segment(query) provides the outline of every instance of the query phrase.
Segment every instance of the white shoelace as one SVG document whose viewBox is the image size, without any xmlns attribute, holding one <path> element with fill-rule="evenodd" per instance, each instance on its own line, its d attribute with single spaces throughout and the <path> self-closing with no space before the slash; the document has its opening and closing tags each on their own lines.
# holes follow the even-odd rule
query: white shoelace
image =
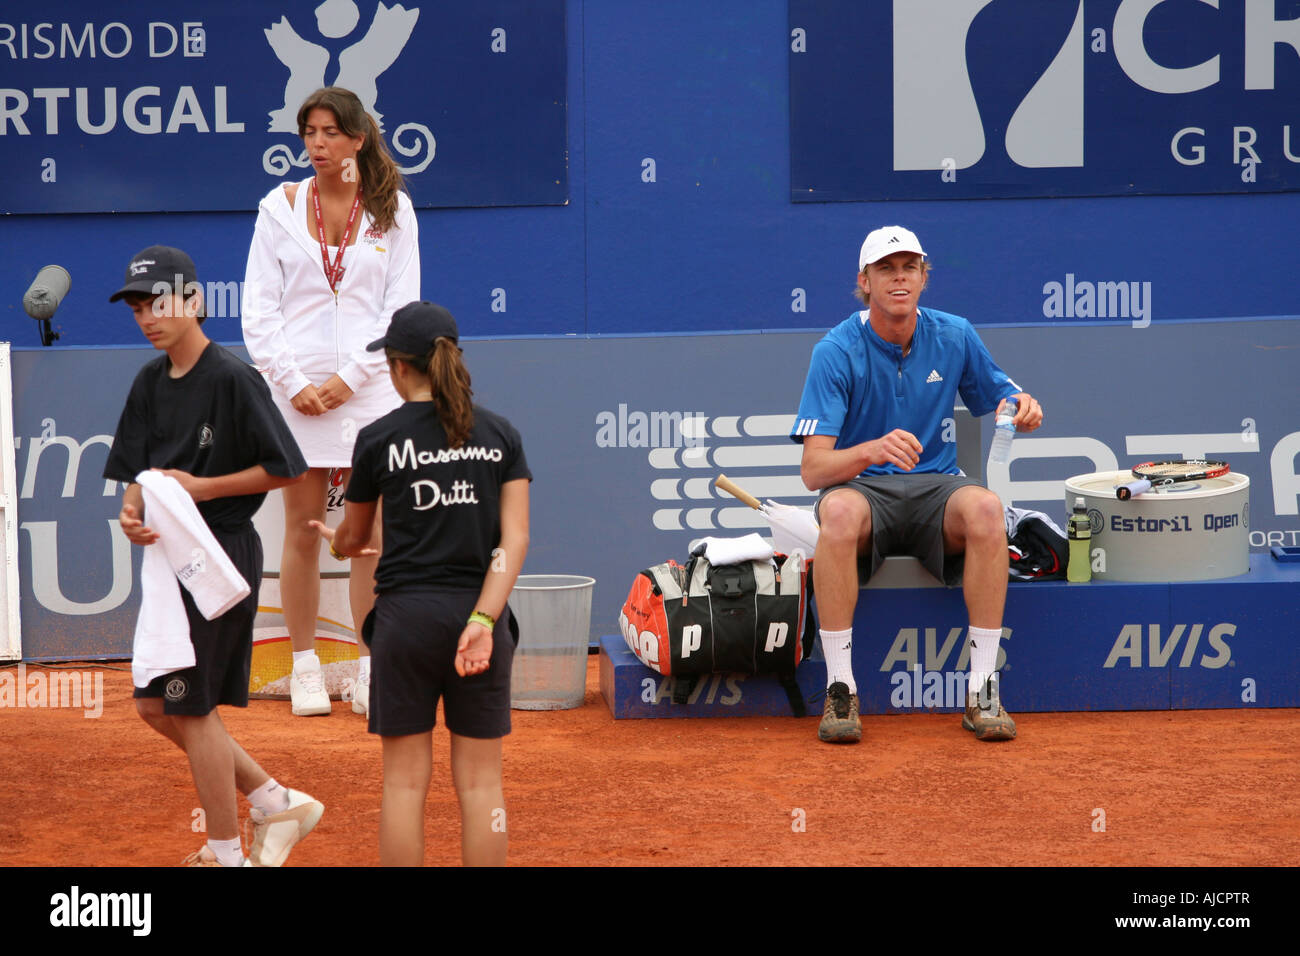
<svg viewBox="0 0 1300 956">
<path fill-rule="evenodd" d="M 321 671 L 318 669 L 313 669 L 300 672 L 295 670 L 295 675 L 303 689 L 309 693 L 320 693 L 323 689 L 323 680 Z"/>
</svg>

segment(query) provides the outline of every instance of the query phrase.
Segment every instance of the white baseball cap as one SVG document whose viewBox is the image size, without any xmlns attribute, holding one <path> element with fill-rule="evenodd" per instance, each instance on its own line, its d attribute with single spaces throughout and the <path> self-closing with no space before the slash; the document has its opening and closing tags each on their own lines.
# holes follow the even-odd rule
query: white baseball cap
<svg viewBox="0 0 1300 956">
<path fill-rule="evenodd" d="M 916 253 L 924 257 L 926 255 L 916 235 L 906 228 L 899 226 L 885 226 L 877 229 L 868 234 L 861 247 L 859 262 L 859 272 L 865 270 L 866 266 L 886 256 L 900 252 Z"/>
</svg>

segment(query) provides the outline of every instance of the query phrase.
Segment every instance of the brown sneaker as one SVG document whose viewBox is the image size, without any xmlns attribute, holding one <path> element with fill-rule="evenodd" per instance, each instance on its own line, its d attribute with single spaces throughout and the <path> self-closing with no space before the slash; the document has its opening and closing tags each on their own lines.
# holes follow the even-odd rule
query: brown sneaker
<svg viewBox="0 0 1300 956">
<path fill-rule="evenodd" d="M 824 711 L 819 727 L 818 736 L 822 741 L 836 743 L 858 743 L 861 738 L 861 725 L 857 695 L 849 693 L 847 685 L 842 682 L 834 682 L 826 691 Z"/>
<path fill-rule="evenodd" d="M 1015 722 L 1001 705 L 998 687 L 998 674 L 992 674 L 978 693 L 968 694 L 967 703 L 962 720 L 962 728 L 974 732 L 977 740 L 985 741 L 1001 741 L 1015 739 L 1017 732 Z"/>
</svg>

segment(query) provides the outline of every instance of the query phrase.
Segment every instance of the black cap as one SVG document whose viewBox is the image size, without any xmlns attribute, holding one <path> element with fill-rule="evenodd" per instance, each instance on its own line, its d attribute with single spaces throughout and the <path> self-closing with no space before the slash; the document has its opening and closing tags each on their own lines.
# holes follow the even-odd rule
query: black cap
<svg viewBox="0 0 1300 956">
<path fill-rule="evenodd" d="M 163 293 L 162 286 L 176 294 L 184 295 L 187 285 L 197 282 L 195 265 L 188 255 L 177 248 L 155 245 L 145 249 L 135 255 L 126 269 L 124 286 L 110 297 L 110 302 L 115 302 L 129 294 L 136 293 L 155 296 Z"/>
<path fill-rule="evenodd" d="M 455 344 L 458 340 L 458 331 L 456 323 L 450 312 L 442 306 L 426 301 L 413 301 L 395 311 L 385 336 L 366 345 L 367 351 L 377 351 L 382 348 L 389 347 L 406 354 L 423 356 L 432 349 L 437 338 L 446 336 Z"/>
</svg>

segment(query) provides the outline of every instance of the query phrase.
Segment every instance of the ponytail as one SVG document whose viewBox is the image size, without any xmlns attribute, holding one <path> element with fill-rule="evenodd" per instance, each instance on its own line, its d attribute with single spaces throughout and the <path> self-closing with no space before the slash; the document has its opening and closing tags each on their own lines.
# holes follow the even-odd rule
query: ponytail
<svg viewBox="0 0 1300 956">
<path fill-rule="evenodd" d="M 389 348 L 385 349 L 389 361 L 401 360 L 429 379 L 433 400 L 451 448 L 459 448 L 467 441 L 473 425 L 471 378 L 461 358 L 461 350 L 451 338 L 438 337 L 433 347 L 425 356 L 416 356 Z"/>
<path fill-rule="evenodd" d="M 473 425 L 471 378 L 462 361 L 460 348 L 449 338 L 439 337 L 428 355 L 428 374 L 433 390 L 433 397 L 440 419 L 447 434 L 449 447 L 458 448 L 466 442 Z"/>
</svg>

